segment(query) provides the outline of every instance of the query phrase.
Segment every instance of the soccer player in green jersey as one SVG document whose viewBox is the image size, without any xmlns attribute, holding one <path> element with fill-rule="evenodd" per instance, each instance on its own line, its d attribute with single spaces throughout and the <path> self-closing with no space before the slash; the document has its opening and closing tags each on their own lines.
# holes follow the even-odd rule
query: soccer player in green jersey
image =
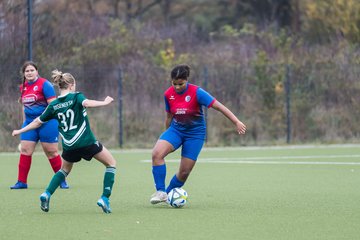
<svg viewBox="0 0 360 240">
<path fill-rule="evenodd" d="M 40 127 L 43 123 L 56 118 L 59 124 L 59 132 L 62 138 L 63 151 L 62 156 L 63 160 L 62 167 L 52 178 L 45 192 L 40 195 L 41 207 L 42 211 L 49 212 L 49 207 L 50 197 L 69 174 L 75 162 L 79 162 L 82 159 L 89 161 L 93 158 L 104 164 L 106 168 L 103 183 L 103 192 L 101 198 L 97 201 L 97 205 L 102 208 L 104 213 L 111 213 L 109 198 L 113 187 L 116 169 L 116 161 L 110 152 L 100 143 L 96 139 L 90 128 L 89 121 L 87 115 L 86 108 L 104 106 L 113 102 L 113 98 L 107 96 L 104 101 L 91 100 L 86 98 L 81 92 L 75 92 L 76 87 L 75 78 L 69 73 L 63 73 L 55 69 L 52 73 L 52 77 L 53 83 L 60 89 L 60 95 L 56 100 L 52 101 L 41 115 L 28 125 L 22 129 L 13 131 L 11 135 L 15 136 L 27 131 Z"/>
</svg>

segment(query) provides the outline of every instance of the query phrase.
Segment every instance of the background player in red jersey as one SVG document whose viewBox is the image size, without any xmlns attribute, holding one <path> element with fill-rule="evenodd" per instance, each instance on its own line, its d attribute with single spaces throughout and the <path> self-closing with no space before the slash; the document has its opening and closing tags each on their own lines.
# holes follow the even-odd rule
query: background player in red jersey
<svg viewBox="0 0 360 240">
<path fill-rule="evenodd" d="M 58 98 L 50 103 L 44 112 L 31 123 L 19 130 L 14 130 L 12 134 L 14 136 L 39 128 L 44 124 L 54 118 L 58 123 L 59 132 L 62 137 L 63 154 L 62 152 L 63 163 L 61 169 L 54 175 L 45 191 L 40 196 L 40 206 L 43 211 L 48 212 L 50 204 L 50 199 L 61 183 L 70 173 L 73 167 L 74 163 L 81 161 L 83 159 L 90 161 L 93 157 L 100 162 L 106 167 L 103 182 L 103 192 L 100 198 L 97 202 L 97 205 L 102 208 L 104 213 L 111 213 L 110 203 L 109 198 L 111 194 L 115 178 L 116 166 L 116 161 L 112 155 L 96 138 L 91 130 L 86 108 L 105 106 L 113 102 L 113 98 L 108 96 L 102 101 L 88 99 L 80 92 L 76 92 L 76 82 L 74 77 L 69 73 L 63 73 L 55 69 L 52 73 L 52 79 L 55 85 L 59 88 L 60 94 Z"/>
<path fill-rule="evenodd" d="M 167 113 L 165 123 L 166 127 L 166 131 L 162 133 L 154 147 L 152 153 L 152 170 L 156 191 L 151 197 L 150 201 L 153 205 L 167 200 L 167 194 L 171 189 L 183 186 L 194 166 L 204 143 L 206 135 L 206 126 L 202 106 L 209 108 L 211 107 L 221 112 L 235 125 L 236 129 L 239 134 L 245 134 L 246 127 L 231 111 L 203 89 L 198 86 L 188 83 L 188 79 L 190 75 L 190 67 L 186 65 L 178 65 L 171 72 L 171 78 L 172 86 L 167 89 L 164 94 L 166 110 Z M 172 178 L 167 188 L 165 188 L 166 169 L 165 158 L 168 154 L 179 148 L 182 145 L 180 166 L 178 171 Z"/>
<path fill-rule="evenodd" d="M 28 174 L 30 170 L 32 159 L 32 155 L 35 149 L 37 142 L 40 141 L 44 152 L 49 160 L 54 173 L 60 170 L 62 162 L 60 155 L 58 153 L 58 124 L 56 120 L 52 120 L 43 125 L 41 128 L 37 129 L 21 134 L 20 139 L 21 139 L 20 156 L 18 167 L 18 182 L 9 188 L 14 189 L 24 189 L 28 188 L 27 181 Z M 23 64 L 21 71 L 23 78 L 23 82 L 20 88 L 21 92 L 20 102 L 23 104 L 23 117 L 24 121 L 22 127 L 24 127 L 29 124 L 42 113 L 50 102 L 56 99 L 56 94 L 53 85 L 47 80 L 39 76 L 37 66 L 34 62 L 28 61 Z M 59 187 L 64 188 L 70 188 L 64 180 Z"/>
</svg>

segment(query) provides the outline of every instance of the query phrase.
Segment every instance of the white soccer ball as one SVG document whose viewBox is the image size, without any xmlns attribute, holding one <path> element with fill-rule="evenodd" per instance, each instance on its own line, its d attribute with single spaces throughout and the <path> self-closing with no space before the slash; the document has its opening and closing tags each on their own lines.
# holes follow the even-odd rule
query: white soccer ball
<svg viewBox="0 0 360 240">
<path fill-rule="evenodd" d="M 187 192 L 184 189 L 180 188 L 174 188 L 168 193 L 167 202 L 169 205 L 175 208 L 180 208 L 184 206 L 186 204 L 188 196 Z"/>
</svg>

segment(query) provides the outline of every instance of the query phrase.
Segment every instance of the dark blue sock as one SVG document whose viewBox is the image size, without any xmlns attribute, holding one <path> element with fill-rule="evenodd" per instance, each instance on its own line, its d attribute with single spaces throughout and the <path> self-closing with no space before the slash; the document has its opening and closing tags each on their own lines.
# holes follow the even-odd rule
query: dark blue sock
<svg viewBox="0 0 360 240">
<path fill-rule="evenodd" d="M 155 184 L 156 190 L 159 191 L 165 191 L 165 186 L 166 170 L 166 166 L 164 163 L 163 165 L 155 166 L 152 167 L 152 171 Z"/>
<path fill-rule="evenodd" d="M 169 185 L 166 190 L 167 194 L 168 193 L 174 188 L 181 187 L 184 185 L 184 182 L 182 182 L 177 178 L 176 173 L 171 180 Z"/>
</svg>

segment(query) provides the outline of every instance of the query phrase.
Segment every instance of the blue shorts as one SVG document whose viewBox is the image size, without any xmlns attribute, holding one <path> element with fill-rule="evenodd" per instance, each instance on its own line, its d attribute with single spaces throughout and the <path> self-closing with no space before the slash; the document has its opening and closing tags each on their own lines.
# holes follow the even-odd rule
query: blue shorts
<svg viewBox="0 0 360 240">
<path fill-rule="evenodd" d="M 181 156 L 184 157 L 191 159 L 195 161 L 196 161 L 199 155 L 205 140 L 205 136 L 203 135 L 192 136 L 190 135 L 184 134 L 178 131 L 172 127 L 169 127 L 166 131 L 162 133 L 159 139 L 168 141 L 173 146 L 175 150 L 182 146 Z"/>
<path fill-rule="evenodd" d="M 34 142 L 38 142 L 40 139 L 40 142 L 53 143 L 57 143 L 58 141 L 58 134 L 59 136 L 58 127 L 58 123 L 56 119 L 53 119 L 49 121 L 42 124 L 42 126 L 38 128 L 21 134 L 20 137 L 21 140 L 25 140 Z M 34 120 L 28 119 L 26 119 L 22 126 L 23 127 L 24 127 L 31 123 Z"/>
</svg>

